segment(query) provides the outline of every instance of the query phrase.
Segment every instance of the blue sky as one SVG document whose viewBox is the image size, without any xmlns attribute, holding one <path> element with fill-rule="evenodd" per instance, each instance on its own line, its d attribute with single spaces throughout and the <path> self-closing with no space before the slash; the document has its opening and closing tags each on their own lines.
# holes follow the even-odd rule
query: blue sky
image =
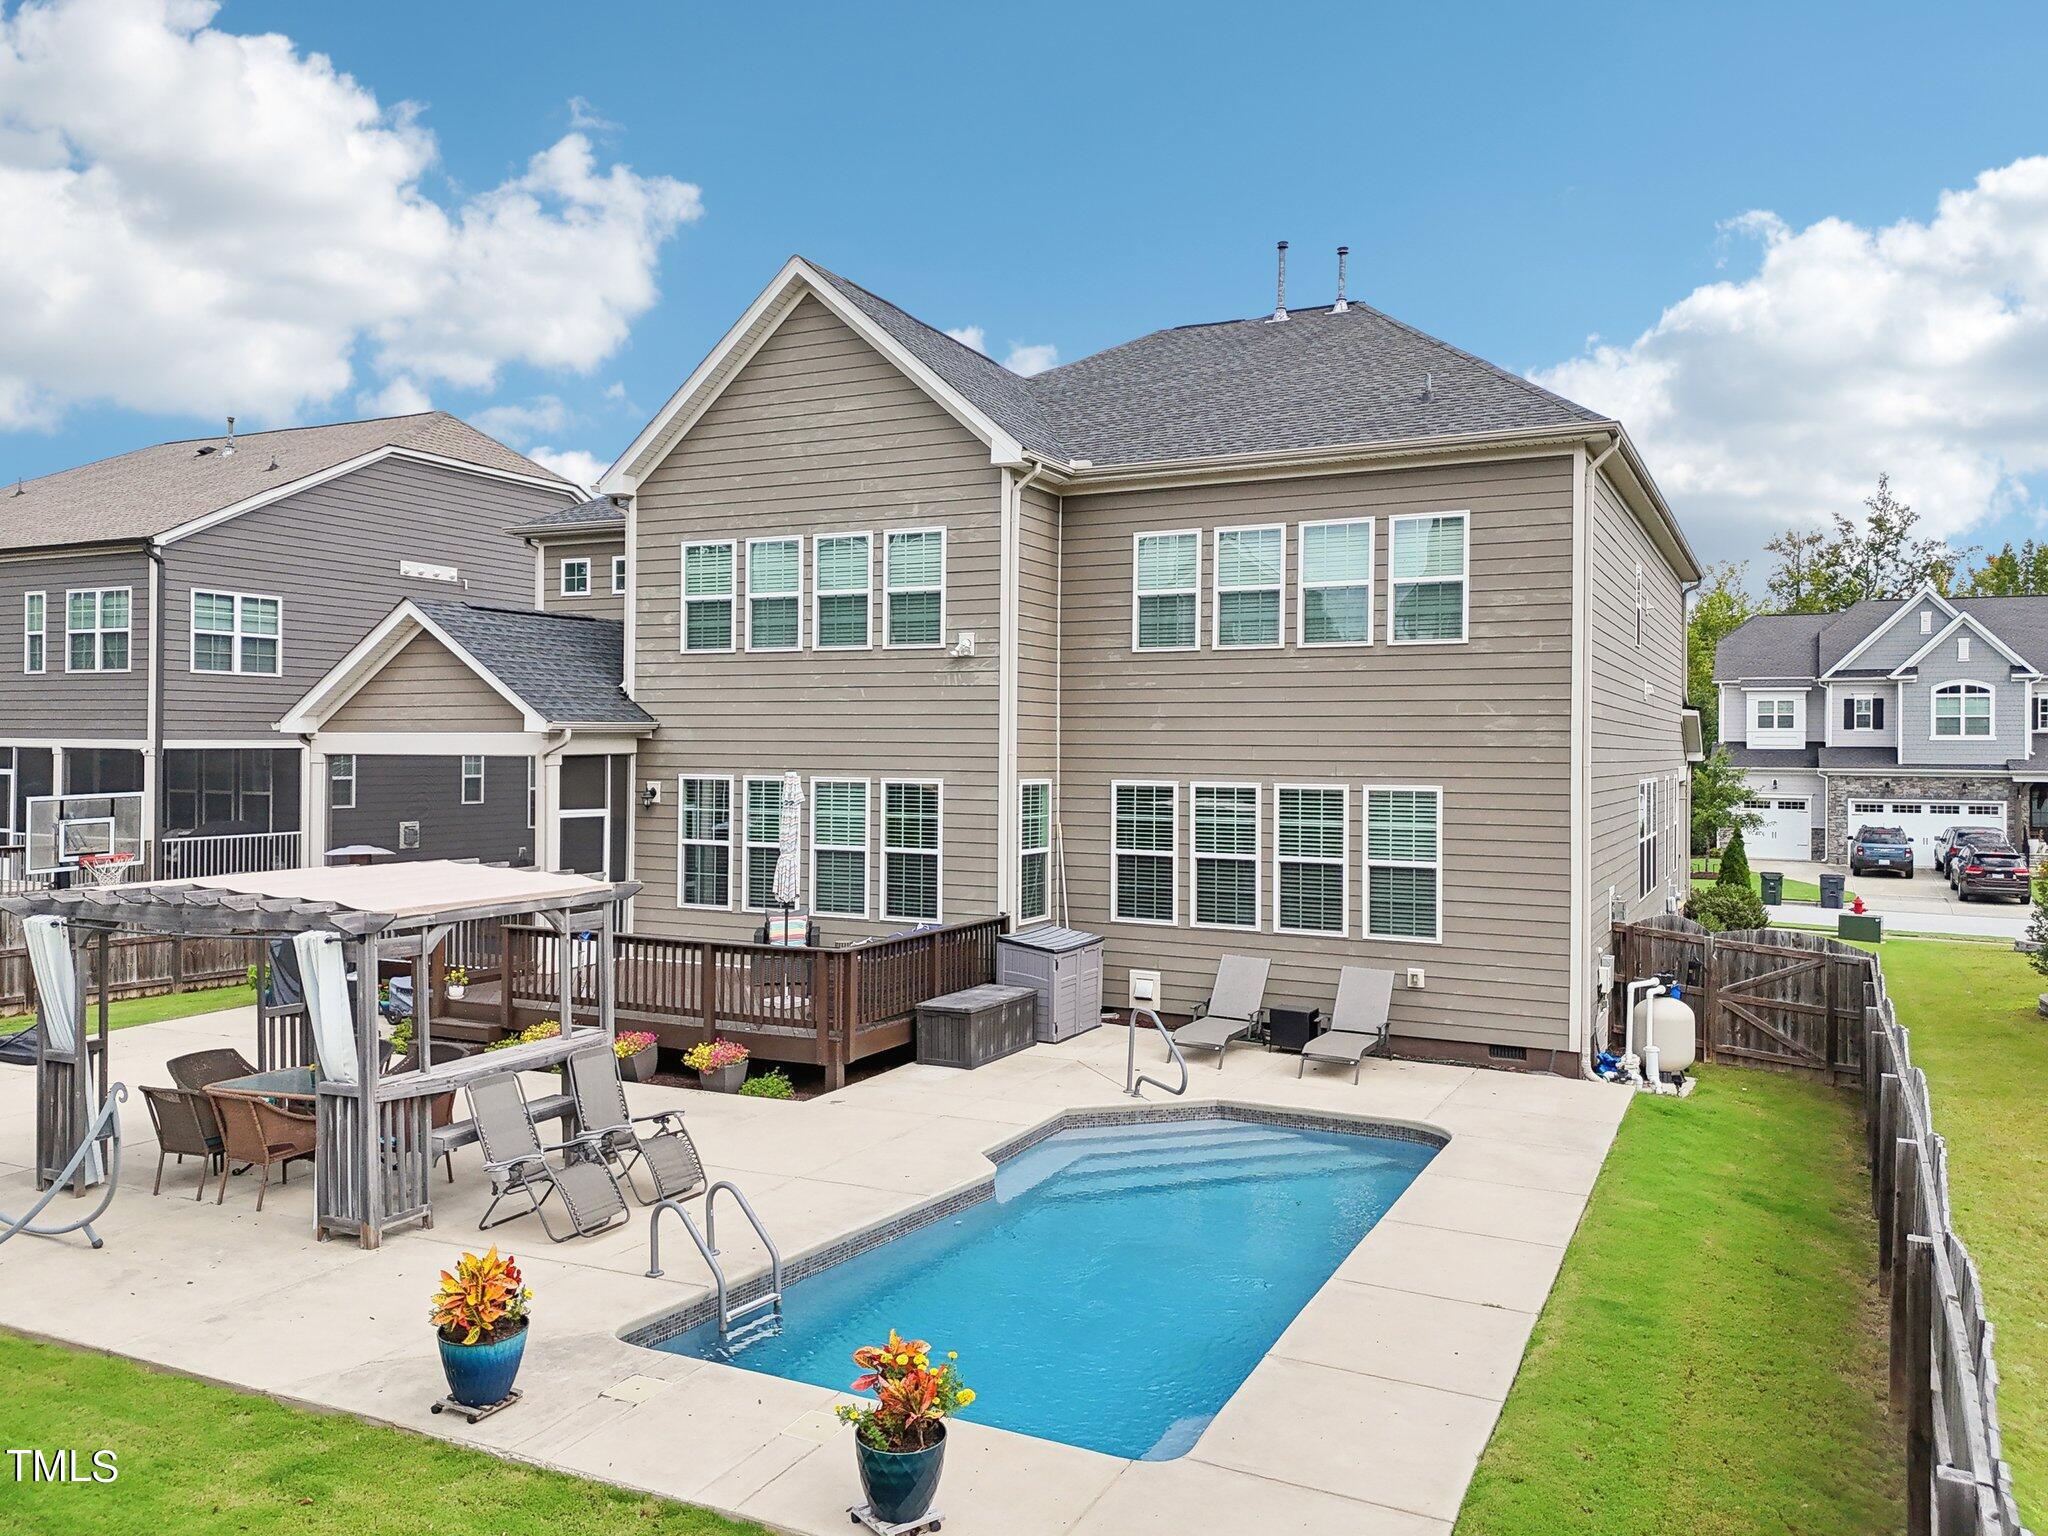
<svg viewBox="0 0 2048 1536">
<path fill-rule="evenodd" d="M 610 272 L 603 311 L 546 356 L 496 336 L 489 294 L 351 319 L 360 291 L 320 298 L 328 329 L 294 373 L 238 341 L 323 275 L 274 271 L 161 361 L 116 336 L 98 372 L 53 321 L 15 377 L 17 409 L 7 414 L 6 324 L 0 321 L 0 473 L 33 475 L 160 438 L 211 430 L 224 400 L 250 425 L 351 416 L 397 399 L 495 417 L 523 447 L 609 459 L 793 250 L 816 257 L 942 327 L 979 327 L 998 359 L 1022 343 L 1073 358 L 1158 326 L 1253 313 L 1270 302 L 1273 240 L 1293 242 L 1293 299 L 1327 299 L 1336 244 L 1351 245 L 1353 296 L 1627 418 L 1705 553 L 1740 556 L 1787 519 L 1849 505 L 1884 467 L 1926 513 L 1971 540 L 2032 530 L 2035 478 L 2048 461 L 2048 394 L 2013 401 L 1996 429 L 1895 405 L 1922 385 L 1962 396 L 2041 369 L 2031 312 L 2048 279 L 2024 254 L 2048 180 L 2016 175 L 1945 231 L 1936 199 L 2046 151 L 2038 109 L 2048 18 L 2039 7 L 1968 7 L 1933 24 L 1915 7 L 1556 8 L 1152 5 L 612 6 L 231 2 L 211 17 L 185 0 L 51 0 L 84 12 L 62 49 L 106 25 L 289 38 L 280 70 L 322 53 L 393 121 L 432 140 L 406 191 L 451 213 L 524 174 L 530 157 L 578 134 L 602 177 L 615 165 L 699 189 L 632 227 L 646 270 Z M 0 46 L 0 156 L 49 172 L 53 137 L 72 173 L 107 159 L 136 198 L 190 137 L 221 136 L 200 167 L 282 193 L 295 172 L 229 115 L 194 126 L 168 105 L 145 153 L 149 124 L 79 121 L 63 58 L 27 63 L 23 6 L 0 4 L 15 29 L 16 68 L 42 70 L 47 105 L 12 109 Z M 1918 337 L 1869 317 L 1889 302 L 1909 314 L 1999 312 L 2000 337 L 1928 376 L 1918 354 L 1959 328 L 1946 318 Z M 503 307 L 547 307 L 578 281 L 556 256 L 518 266 Z M 1823 327 L 1793 327 L 1756 350 L 1757 322 L 1816 292 L 1858 295 Z M 1661 315 L 1712 283 L 1734 283 L 1741 316 L 1656 334 Z M 275 228 L 202 260 L 275 261 Z M 1930 232 L 1886 256 L 1874 232 L 1903 220 Z M 26 251 L 0 240 L 0 300 Z M 1986 224 L 2004 256 L 1957 258 Z M 105 314 L 132 301 L 114 272 Z M 425 335 L 459 310 L 463 335 Z M 1753 282 L 1776 252 L 1783 282 Z"/>
</svg>

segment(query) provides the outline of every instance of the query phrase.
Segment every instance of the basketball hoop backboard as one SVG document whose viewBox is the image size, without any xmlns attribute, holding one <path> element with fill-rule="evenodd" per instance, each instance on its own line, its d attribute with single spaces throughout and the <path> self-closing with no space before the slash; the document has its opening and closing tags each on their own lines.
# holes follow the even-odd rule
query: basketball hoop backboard
<svg viewBox="0 0 2048 1536">
<path fill-rule="evenodd" d="M 26 865 L 30 875 L 48 875 L 80 869 L 80 859 L 108 855 L 127 855 L 130 862 L 138 865 L 143 855 L 142 828 L 144 797 L 142 793 L 40 795 L 27 799 Z"/>
</svg>

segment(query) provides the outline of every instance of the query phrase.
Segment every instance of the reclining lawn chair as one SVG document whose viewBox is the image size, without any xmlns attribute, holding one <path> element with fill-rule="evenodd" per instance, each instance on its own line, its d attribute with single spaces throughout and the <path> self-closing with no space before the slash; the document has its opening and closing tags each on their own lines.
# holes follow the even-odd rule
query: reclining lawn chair
<svg viewBox="0 0 2048 1536">
<path fill-rule="evenodd" d="M 475 1078 L 464 1087 L 493 1191 L 493 1198 L 478 1225 L 482 1231 L 529 1213 L 520 1210 L 494 1223 L 490 1217 L 501 1200 L 524 1193 L 550 1241 L 597 1234 L 630 1217 L 629 1209 L 594 1135 L 586 1132 L 558 1144 L 541 1144 L 516 1072 L 506 1071 Z M 550 1196 L 559 1193 L 572 1230 L 558 1236 L 543 1207 Z M 552 1151 L 566 1154 L 560 1166 L 548 1162 L 545 1153 Z"/>
<path fill-rule="evenodd" d="M 580 1121 L 594 1136 L 607 1161 L 613 1165 L 620 1180 L 643 1205 L 666 1199 L 683 1200 L 702 1192 L 707 1181 L 704 1166 L 682 1121 L 682 1111 L 672 1109 L 645 1116 L 631 1116 L 619 1073 L 617 1055 L 609 1045 L 596 1045 L 571 1055 L 566 1062 L 567 1083 Z M 642 1196 L 632 1172 L 636 1166 L 645 1166 L 653 1179 L 653 1197 Z M 652 1133 L 642 1134 L 640 1124 L 657 1127 Z"/>
<path fill-rule="evenodd" d="M 1261 1024 L 1264 1015 L 1263 996 L 1271 961 L 1238 955 L 1222 956 L 1208 1002 L 1198 1005 L 1190 1023 L 1171 1033 L 1174 1042 L 1183 1049 L 1207 1049 L 1215 1052 L 1220 1071 L 1226 1046 L 1253 1033 Z"/>
<path fill-rule="evenodd" d="M 1304 1044 L 1297 1070 L 1298 1079 L 1309 1061 L 1352 1065 L 1357 1083 L 1364 1056 L 1375 1050 L 1386 1051 L 1388 1041 L 1390 998 L 1395 975 L 1388 970 L 1365 967 L 1343 967 L 1330 1028 Z"/>
</svg>

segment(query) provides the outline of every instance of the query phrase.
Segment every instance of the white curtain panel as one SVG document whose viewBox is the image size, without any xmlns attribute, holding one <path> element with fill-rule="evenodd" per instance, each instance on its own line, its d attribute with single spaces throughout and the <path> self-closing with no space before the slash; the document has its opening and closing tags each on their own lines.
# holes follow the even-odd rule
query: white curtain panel
<svg viewBox="0 0 2048 1536">
<path fill-rule="evenodd" d="M 25 939 L 39 999 L 43 1004 L 42 1021 L 51 1047 L 68 1055 L 79 1051 L 76 1017 L 78 985 L 65 921 L 54 916 L 38 916 L 24 921 Z M 96 1145 L 84 1165 L 85 1183 L 96 1186 L 105 1176 L 102 1154 Z M 89 1079 L 88 1113 L 96 1113 L 103 1101 L 101 1083 L 96 1068 Z"/>
<path fill-rule="evenodd" d="M 305 1000 L 322 1078 L 342 1084 L 353 1084 L 360 1081 L 355 1022 L 348 984 L 346 953 L 340 936 L 330 931 L 314 931 L 295 935 L 293 941 L 305 990 Z"/>
</svg>

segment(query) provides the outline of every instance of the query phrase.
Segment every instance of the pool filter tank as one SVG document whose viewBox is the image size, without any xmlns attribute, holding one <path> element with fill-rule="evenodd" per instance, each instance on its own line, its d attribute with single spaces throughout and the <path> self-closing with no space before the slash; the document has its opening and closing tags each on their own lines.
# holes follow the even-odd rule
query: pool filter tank
<svg viewBox="0 0 2048 1536">
<path fill-rule="evenodd" d="M 1647 996 L 1636 1004 L 1632 1018 L 1633 1036 L 1647 1061 L 1654 1060 L 1656 1070 L 1662 1075 L 1674 1075 L 1689 1069 L 1697 1055 L 1697 1022 L 1693 1009 L 1679 997 L 1668 994 Z"/>
</svg>

